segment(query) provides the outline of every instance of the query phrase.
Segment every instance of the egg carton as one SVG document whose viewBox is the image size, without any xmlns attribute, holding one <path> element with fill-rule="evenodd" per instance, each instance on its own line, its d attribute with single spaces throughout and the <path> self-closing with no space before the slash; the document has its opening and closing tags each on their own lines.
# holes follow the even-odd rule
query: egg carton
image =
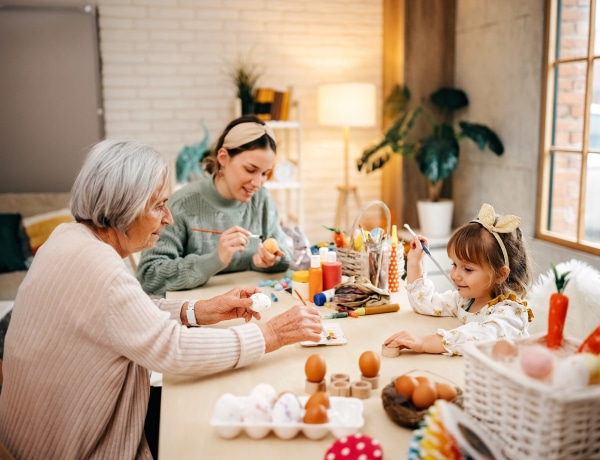
<svg viewBox="0 0 600 460">
<path fill-rule="evenodd" d="M 363 403 L 359 398 L 345 397 L 330 397 L 330 407 L 327 412 L 329 422 L 320 424 L 309 424 L 300 422 L 276 423 L 229 422 L 221 420 L 215 412 L 211 419 L 210 424 L 222 438 L 232 439 L 244 432 L 253 439 L 260 439 L 265 437 L 271 432 L 281 439 L 292 439 L 302 432 L 308 439 L 318 440 L 330 433 L 337 438 L 350 435 L 359 431 L 364 424 L 363 411 Z M 297 397 L 304 408 L 308 399 L 305 395 Z M 239 402 L 243 405 L 249 396 L 238 396 Z"/>
</svg>

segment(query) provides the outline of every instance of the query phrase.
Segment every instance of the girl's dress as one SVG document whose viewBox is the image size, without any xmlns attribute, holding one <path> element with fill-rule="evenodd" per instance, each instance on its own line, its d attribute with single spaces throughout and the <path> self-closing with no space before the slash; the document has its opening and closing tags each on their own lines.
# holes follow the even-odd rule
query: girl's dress
<svg viewBox="0 0 600 460">
<path fill-rule="evenodd" d="M 467 342 L 516 338 L 528 336 L 528 323 L 533 319 L 533 314 L 526 301 L 521 300 L 512 294 L 506 295 L 501 295 L 490 301 L 480 311 L 473 313 L 467 312 L 471 299 L 462 298 L 456 290 L 449 290 L 443 293 L 436 293 L 433 282 L 425 278 L 421 278 L 406 286 L 409 300 L 414 311 L 421 314 L 436 316 L 456 316 L 461 324 L 453 330 L 437 329 L 436 333 L 443 337 L 443 345 L 447 351 L 446 355 L 460 355 L 462 346 Z"/>
</svg>

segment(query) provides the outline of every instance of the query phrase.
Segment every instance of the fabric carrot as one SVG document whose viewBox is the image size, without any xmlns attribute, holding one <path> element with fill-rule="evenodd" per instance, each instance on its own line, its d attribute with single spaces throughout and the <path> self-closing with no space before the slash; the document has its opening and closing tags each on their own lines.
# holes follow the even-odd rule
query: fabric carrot
<svg viewBox="0 0 600 460">
<path fill-rule="evenodd" d="M 332 231 L 334 233 L 333 237 L 335 246 L 338 248 L 344 248 L 345 244 L 345 236 L 343 232 L 339 227 L 335 228 L 328 227 L 326 226 L 322 226 L 328 230 Z"/>
<path fill-rule="evenodd" d="M 568 308 L 569 298 L 563 293 L 569 281 L 567 277 L 569 271 L 559 275 L 555 266 L 551 264 L 554 275 L 557 292 L 552 294 L 550 298 L 548 318 L 547 347 L 555 350 L 561 346 L 563 337 L 563 332 Z"/>
<path fill-rule="evenodd" d="M 580 353 L 585 353 L 600 354 L 600 325 L 595 330 L 591 332 L 589 336 L 584 340 L 576 352 Z"/>
</svg>

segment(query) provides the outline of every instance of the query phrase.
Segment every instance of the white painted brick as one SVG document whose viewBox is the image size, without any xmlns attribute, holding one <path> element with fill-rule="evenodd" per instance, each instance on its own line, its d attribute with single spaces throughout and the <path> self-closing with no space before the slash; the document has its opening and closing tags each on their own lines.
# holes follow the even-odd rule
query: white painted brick
<svg viewBox="0 0 600 460">
<path fill-rule="evenodd" d="M 194 9 L 188 8 L 175 7 L 173 8 L 149 8 L 148 12 L 150 18 L 183 19 L 192 19 L 195 17 L 195 13 Z"/>
</svg>

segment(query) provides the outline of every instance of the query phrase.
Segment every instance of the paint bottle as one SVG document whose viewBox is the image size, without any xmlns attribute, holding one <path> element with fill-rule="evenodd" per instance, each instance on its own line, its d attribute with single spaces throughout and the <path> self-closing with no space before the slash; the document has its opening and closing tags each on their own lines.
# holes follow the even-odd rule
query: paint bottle
<svg viewBox="0 0 600 460">
<path fill-rule="evenodd" d="M 328 290 L 333 288 L 342 282 L 342 263 L 336 260 L 336 251 L 328 251 L 327 256 L 327 262 L 322 263 L 323 279 L 323 290 Z"/>
<path fill-rule="evenodd" d="M 333 287 L 332 289 L 326 290 L 315 295 L 313 299 L 312 299 L 315 305 L 318 306 L 322 306 L 327 302 L 331 302 L 335 294 L 335 290 Z"/>
<path fill-rule="evenodd" d="M 398 244 L 397 229 L 396 225 L 392 225 L 391 247 L 390 262 L 388 274 L 388 284 L 390 292 L 395 293 L 399 291 L 399 272 L 398 265 L 397 248 Z"/>
<path fill-rule="evenodd" d="M 320 258 L 319 253 L 315 255 L 311 255 L 311 264 L 309 270 L 309 295 L 308 299 L 312 302 L 315 295 L 323 291 L 323 272 L 321 266 Z"/>
<path fill-rule="evenodd" d="M 329 250 L 329 248 L 327 247 L 320 247 L 319 249 L 319 253 L 320 261 L 321 265 L 326 262 L 327 262 L 327 257 Z"/>
<path fill-rule="evenodd" d="M 309 274 L 308 270 L 299 270 L 292 273 L 292 293 L 293 297 L 299 300 L 305 300 L 309 300 Z M 302 296 L 302 299 L 299 298 L 296 292 Z"/>
</svg>

